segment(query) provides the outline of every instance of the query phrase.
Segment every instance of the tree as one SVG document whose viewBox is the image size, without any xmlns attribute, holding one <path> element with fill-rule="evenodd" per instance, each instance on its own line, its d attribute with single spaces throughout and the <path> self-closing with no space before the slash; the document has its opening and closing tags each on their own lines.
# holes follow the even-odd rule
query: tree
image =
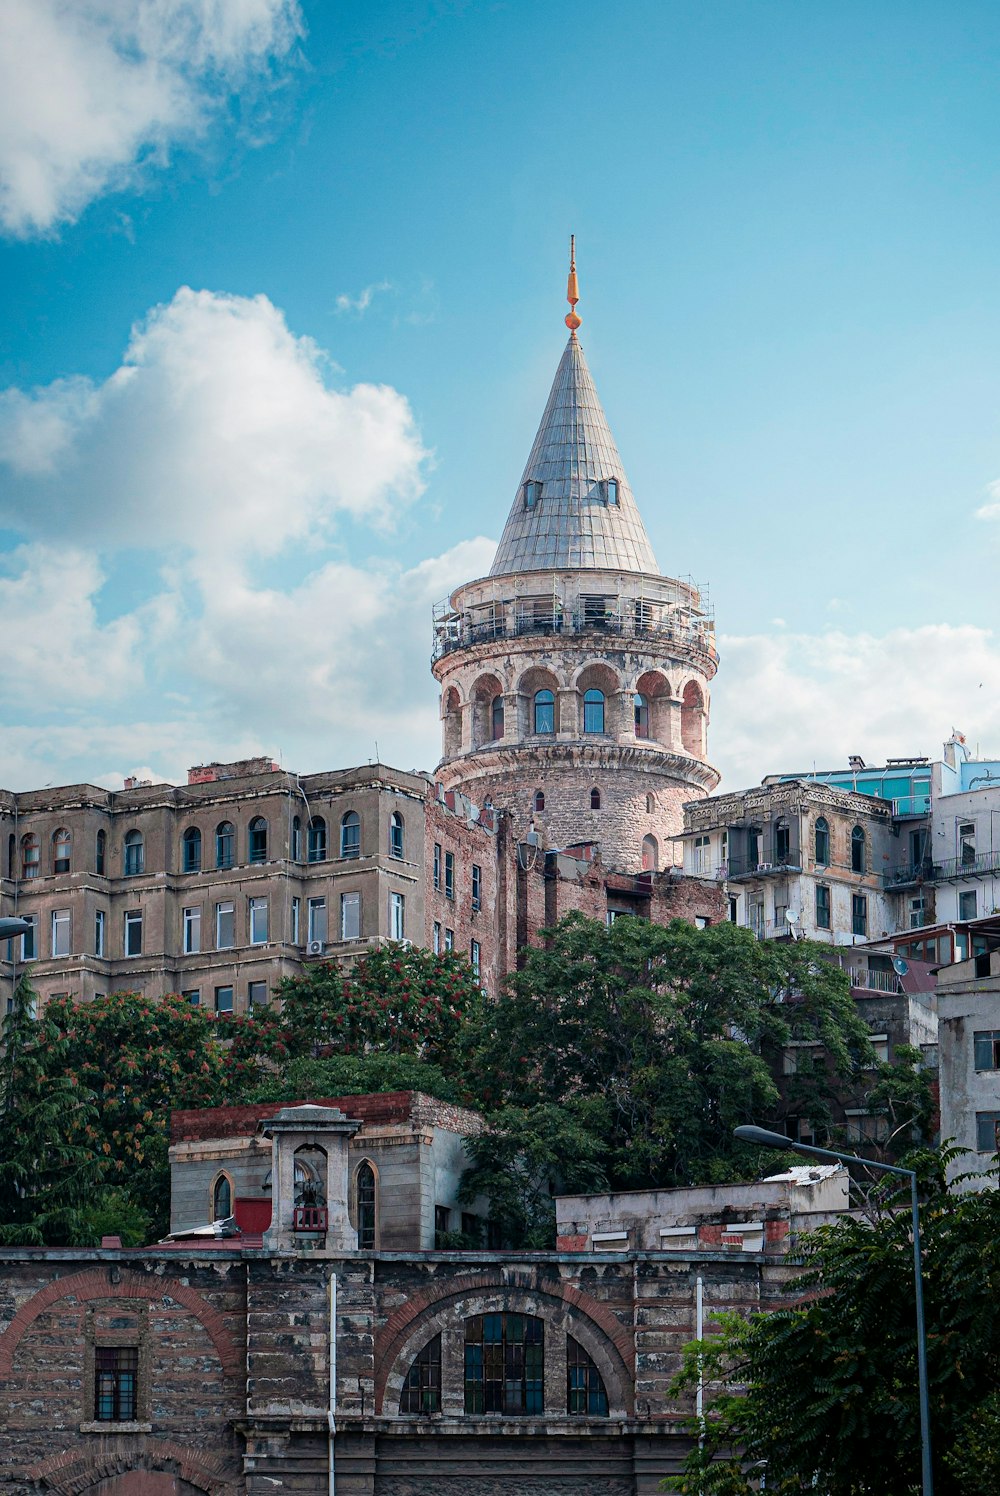
<svg viewBox="0 0 1000 1496">
<path fill-rule="evenodd" d="M 394 1091 L 420 1091 L 448 1102 L 462 1102 L 463 1096 L 459 1086 L 437 1067 L 411 1055 L 369 1053 L 363 1054 L 331 1055 L 318 1059 L 300 1057 L 292 1060 L 284 1067 L 259 1080 L 257 1084 L 243 1093 L 241 1099 L 248 1102 L 290 1102 L 302 1099 L 371 1094 Z"/>
<path fill-rule="evenodd" d="M 848 1220 L 815 1232 L 805 1247 L 806 1271 L 794 1286 L 804 1297 L 797 1306 L 751 1317 L 723 1316 L 721 1334 L 701 1347 L 689 1345 L 677 1392 L 696 1384 L 699 1369 L 718 1392 L 683 1474 L 670 1489 L 707 1496 L 743 1496 L 758 1486 L 751 1467 L 766 1468 L 766 1491 L 791 1493 L 818 1488 L 829 1496 L 910 1496 L 920 1490 L 920 1442 L 912 1248 L 907 1201 L 901 1210 L 879 1212 L 872 1221 Z M 985 1496 L 1000 1488 L 1000 1196 L 995 1190 L 954 1196 L 929 1179 L 929 1194 L 920 1212 L 935 1484 L 938 1496 Z"/>
<path fill-rule="evenodd" d="M 103 1167 L 97 1150 L 96 1109 L 88 1087 L 67 1064 L 68 1043 L 46 1014 L 36 1019 L 37 998 L 25 973 L 15 987 L 11 1012 L 6 1016 L 0 1060 L 0 1242 L 53 1245 L 90 1244 L 96 1233 L 87 1213 L 102 1185 Z"/>
</svg>

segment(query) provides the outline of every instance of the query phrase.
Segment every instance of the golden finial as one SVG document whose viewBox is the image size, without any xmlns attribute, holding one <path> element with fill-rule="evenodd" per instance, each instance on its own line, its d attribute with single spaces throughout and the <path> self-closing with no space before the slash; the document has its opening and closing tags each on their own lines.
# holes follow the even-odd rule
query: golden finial
<svg viewBox="0 0 1000 1496">
<path fill-rule="evenodd" d="M 572 309 L 564 319 L 574 338 L 582 320 L 577 314 L 575 309 L 579 298 L 579 294 L 575 260 L 575 235 L 571 235 L 570 262 L 567 291 L 567 299 Z"/>
</svg>

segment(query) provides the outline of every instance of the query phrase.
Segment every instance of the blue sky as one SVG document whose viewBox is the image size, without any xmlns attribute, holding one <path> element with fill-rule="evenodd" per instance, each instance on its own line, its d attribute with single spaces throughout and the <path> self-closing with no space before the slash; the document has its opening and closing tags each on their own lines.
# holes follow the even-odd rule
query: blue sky
<svg viewBox="0 0 1000 1496">
<path fill-rule="evenodd" d="M 993 4 L 622 3 L 323 4 L 311 0 L 4 0 L 0 10 L 0 626 L 8 646 L 0 659 L 0 782 L 16 788 L 83 779 L 114 785 L 135 770 L 175 779 L 200 760 L 266 750 L 302 771 L 384 757 L 402 767 L 434 767 L 439 737 L 429 658 L 431 602 L 489 564 L 562 348 L 567 238 L 577 232 L 584 346 L 662 569 L 709 583 L 722 645 L 709 747 L 729 789 L 779 770 L 937 748 L 955 725 L 986 753 L 1000 748 L 1000 646 L 995 635 L 1000 494 L 1000 109 L 997 92 L 1000 13 Z"/>
</svg>

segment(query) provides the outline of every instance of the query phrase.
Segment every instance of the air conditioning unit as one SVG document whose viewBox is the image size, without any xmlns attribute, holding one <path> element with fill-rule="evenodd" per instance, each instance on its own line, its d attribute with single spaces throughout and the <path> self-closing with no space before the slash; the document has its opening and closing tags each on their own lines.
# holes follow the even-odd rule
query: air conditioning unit
<svg viewBox="0 0 1000 1496">
<path fill-rule="evenodd" d="M 326 943 L 321 940 L 310 940 L 307 944 L 307 954 L 310 956 L 321 956 L 325 953 Z"/>
</svg>

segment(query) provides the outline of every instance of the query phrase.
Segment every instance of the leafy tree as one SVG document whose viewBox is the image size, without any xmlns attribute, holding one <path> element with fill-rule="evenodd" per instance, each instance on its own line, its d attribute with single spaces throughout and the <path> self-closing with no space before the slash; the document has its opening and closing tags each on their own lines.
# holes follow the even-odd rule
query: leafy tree
<svg viewBox="0 0 1000 1496">
<path fill-rule="evenodd" d="M 893 1157 L 917 1144 L 928 1142 L 933 1134 L 935 1103 L 931 1072 L 924 1062 L 922 1052 L 916 1046 L 902 1045 L 897 1047 L 894 1063 L 878 1062 L 874 1074 L 874 1080 L 865 1098 L 866 1107 L 872 1114 L 884 1118 L 886 1126 L 886 1138 L 879 1150 L 881 1155 Z"/>
<path fill-rule="evenodd" d="M 700 1366 L 717 1393 L 683 1474 L 669 1488 L 709 1496 L 746 1496 L 765 1467 L 767 1493 L 818 1489 L 830 1496 L 910 1496 L 920 1490 L 920 1442 L 912 1248 L 907 1201 L 901 1210 L 868 1221 L 848 1220 L 813 1233 L 805 1248 L 806 1271 L 795 1285 L 805 1299 L 794 1307 L 750 1317 L 722 1316 L 722 1333 L 701 1346 L 690 1346 L 675 1391 L 692 1388 Z M 939 1496 L 985 1496 L 1000 1489 L 1000 1197 L 996 1191 L 950 1196 L 931 1180 L 921 1219 L 935 1489 Z"/>
<path fill-rule="evenodd" d="M 469 1039 L 468 1085 L 487 1108 L 561 1106 L 589 1097 L 591 1129 L 605 1140 L 604 1167 L 613 1188 L 712 1182 L 756 1172 L 760 1154 L 732 1140 L 735 1125 L 773 1113 L 778 1094 L 763 1052 L 798 1038 L 822 1043 L 835 1070 L 849 1075 L 857 1053 L 871 1054 L 866 1028 L 857 1015 L 846 976 L 806 941 L 787 945 L 759 942 L 750 932 L 725 922 L 702 930 L 678 920 L 665 927 L 634 919 L 617 919 L 610 928 L 573 914 L 552 931 L 545 949 L 532 949 L 502 998 L 487 1007 Z"/>
<path fill-rule="evenodd" d="M 270 1074 L 241 1097 L 248 1102 L 289 1102 L 303 1099 L 417 1090 L 446 1101 L 459 1102 L 463 1099 L 459 1086 L 438 1068 L 412 1055 L 369 1053 L 365 1054 L 334 1054 L 321 1059 L 295 1058 L 281 1071 Z"/>
<path fill-rule="evenodd" d="M 37 998 L 25 973 L 14 988 L 12 1011 L 6 1017 L 0 1054 L 0 1242 L 52 1245 L 87 1244 L 100 1239 L 86 1213 L 101 1185 L 103 1169 L 96 1147 L 96 1110 L 88 1088 L 67 1063 L 68 1044 L 47 1014 L 36 1019 Z"/>
</svg>

